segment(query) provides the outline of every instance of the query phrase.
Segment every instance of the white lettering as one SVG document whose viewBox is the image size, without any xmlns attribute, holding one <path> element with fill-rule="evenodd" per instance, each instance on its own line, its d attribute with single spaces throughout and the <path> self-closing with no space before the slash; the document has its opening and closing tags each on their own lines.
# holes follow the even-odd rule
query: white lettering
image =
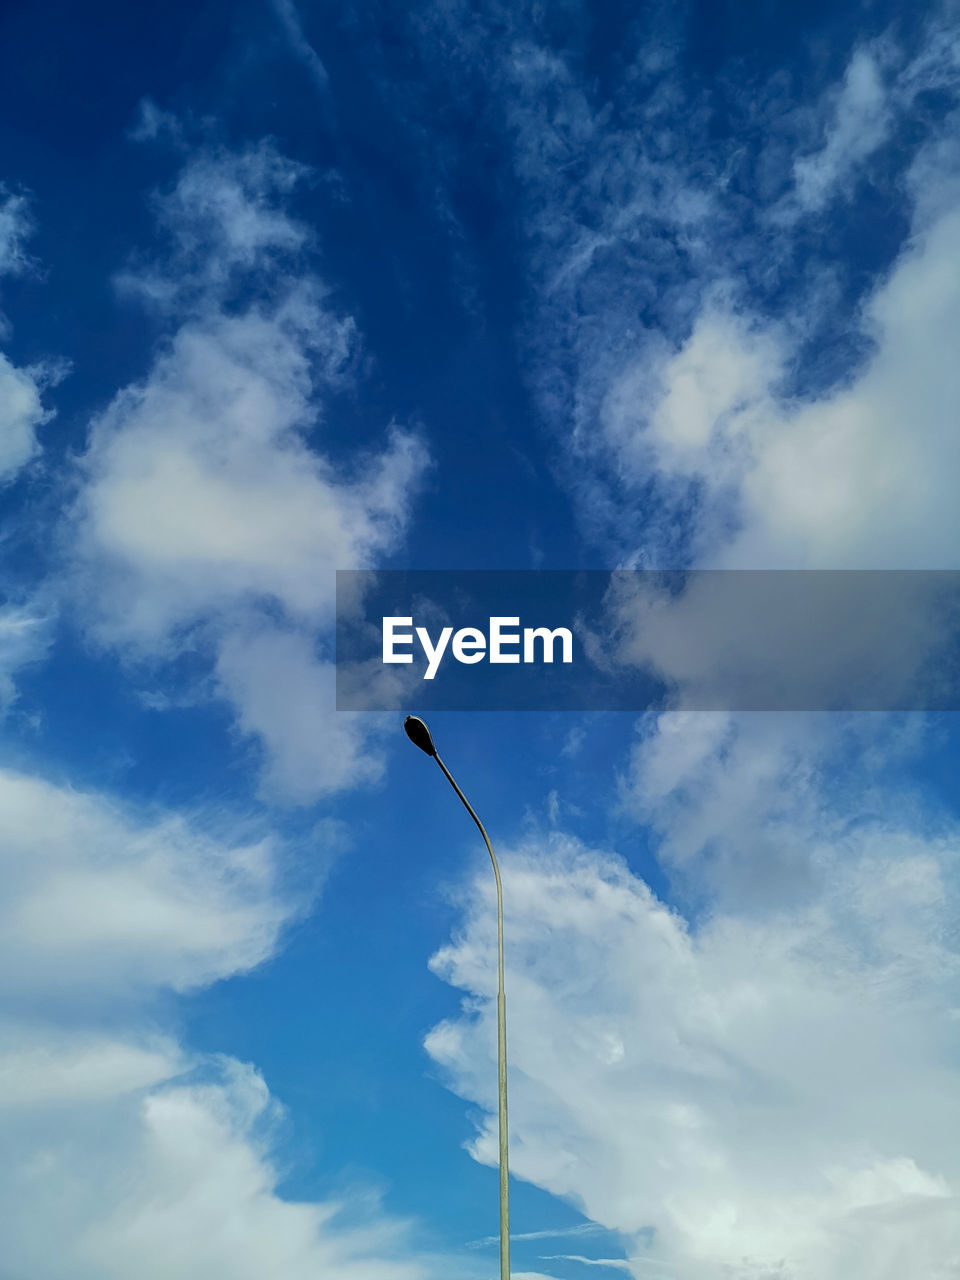
<svg viewBox="0 0 960 1280">
<path fill-rule="evenodd" d="M 406 616 L 387 616 L 382 618 L 382 651 L 384 664 L 407 664 L 413 661 L 412 653 L 398 651 L 401 647 L 413 645 L 415 634 L 428 661 L 423 679 L 433 680 L 449 647 L 458 662 L 468 665 L 479 663 L 488 655 L 491 664 L 508 664 L 544 662 L 553 664 L 558 640 L 561 647 L 561 662 L 568 664 L 573 662 L 573 636 L 569 629 L 561 627 L 552 630 L 544 627 L 519 629 L 520 617 L 490 616 L 488 635 L 476 627 L 465 627 L 455 632 L 452 626 L 443 627 L 435 643 L 426 627 L 412 628 L 413 618 Z M 522 660 L 519 652 L 505 651 L 515 647 L 522 650 Z"/>
<path fill-rule="evenodd" d="M 413 638 L 412 633 L 400 634 L 395 634 L 395 627 L 400 626 L 412 626 L 412 617 L 389 616 L 382 619 L 383 642 L 383 663 L 409 663 L 413 661 L 412 654 L 398 654 L 393 647 L 397 644 L 412 644 Z"/>
<path fill-rule="evenodd" d="M 453 630 L 450 626 L 442 629 L 436 646 L 434 647 L 426 628 L 418 627 L 416 633 L 423 647 L 428 659 L 428 666 L 423 678 L 433 680 Z"/>
<path fill-rule="evenodd" d="M 501 645 L 520 645 L 520 637 L 519 633 L 508 634 L 501 631 L 501 626 L 519 626 L 520 617 L 490 617 L 490 641 L 489 662 L 494 663 L 520 663 L 520 654 L 507 654 L 502 652 Z"/>
<path fill-rule="evenodd" d="M 562 662 L 567 663 L 573 663 L 572 650 L 573 642 L 571 632 L 566 628 L 561 627 L 552 631 L 547 628 L 524 628 L 524 663 L 531 663 L 536 662 L 534 642 L 536 638 L 540 638 L 543 646 L 543 662 L 552 664 L 554 660 L 554 644 L 557 638 L 561 638 L 562 646 Z"/>
<path fill-rule="evenodd" d="M 459 662 L 467 664 L 474 664 L 483 660 L 486 643 L 486 638 L 482 632 L 475 628 L 466 627 L 458 631 L 453 639 L 453 652 L 455 657 Z"/>
</svg>

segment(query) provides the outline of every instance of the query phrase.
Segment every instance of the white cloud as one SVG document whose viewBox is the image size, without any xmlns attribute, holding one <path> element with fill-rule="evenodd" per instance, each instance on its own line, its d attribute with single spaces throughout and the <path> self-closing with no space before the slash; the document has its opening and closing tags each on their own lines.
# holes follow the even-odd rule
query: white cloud
<svg viewBox="0 0 960 1280">
<path fill-rule="evenodd" d="M 770 211 L 774 222 L 820 211 L 831 201 L 850 197 L 855 181 L 867 172 L 865 163 L 893 139 L 898 126 L 914 109 L 921 93 L 955 92 L 960 78 L 960 41 L 955 20 L 955 7 L 948 4 L 933 6 L 925 21 L 918 50 L 909 58 L 891 33 L 854 49 L 840 85 L 831 88 L 814 110 L 824 129 L 820 147 L 796 158 L 793 167 L 794 187 L 785 200 Z"/>
<path fill-rule="evenodd" d="M 278 1174 L 269 1151 L 279 1109 L 253 1068 L 227 1059 L 203 1071 L 204 1080 L 182 1075 L 183 1063 L 134 1060 L 133 1052 L 109 1045 L 84 1057 L 60 1058 L 58 1078 L 42 1060 L 39 1088 L 18 1099 L 18 1108 L 0 1109 L 5 1156 L 0 1185 L 5 1221 L 4 1266 L 43 1280 L 143 1277 L 258 1277 L 274 1271 L 292 1279 L 332 1273 L 350 1280 L 411 1280 L 427 1272 L 411 1260 L 407 1225 L 384 1217 L 376 1201 L 297 1203 L 277 1195 Z M 26 1075 L 38 1064 L 25 1059 L 19 1064 Z"/>
<path fill-rule="evenodd" d="M 0 711 L 8 709 L 16 699 L 17 692 L 13 677 L 21 668 L 46 656 L 51 643 L 51 612 L 41 607 L 38 601 L 30 604 L 8 604 L 0 608 Z"/>
<path fill-rule="evenodd" d="M 318 659 L 309 635 L 263 627 L 251 634 L 232 634 L 221 643 L 216 670 L 221 688 L 238 708 L 238 727 L 244 732 L 254 734 L 263 742 L 268 758 L 263 780 L 265 794 L 305 801 L 380 778 L 383 763 L 367 751 L 357 713 L 334 712 L 334 663 Z"/>
<path fill-rule="evenodd" d="M 618 784 L 624 810 L 650 827 L 658 839 L 658 857 L 671 873 L 676 888 L 691 895 L 700 906 L 706 903 L 733 911 L 782 911 L 808 901 L 822 890 L 825 871 L 817 862 L 817 851 L 833 840 L 844 824 L 825 807 L 824 778 L 848 776 L 843 763 L 849 753 L 863 754 L 868 740 L 874 770 L 911 748 L 909 734 L 899 738 L 881 716 L 738 714 L 681 711 L 645 717 L 638 722 L 638 737 Z M 874 802 L 865 782 L 855 799 L 862 809 Z"/>
<path fill-rule="evenodd" d="M 877 50 L 862 48 L 856 50 L 847 68 L 842 86 L 836 96 L 833 117 L 821 149 L 796 161 L 794 167 L 797 199 L 809 211 L 822 207 L 837 188 L 843 186 L 856 165 L 872 153 L 888 138 L 894 122 L 894 114 L 889 101 L 889 91 L 883 80 L 883 66 Z"/>
<path fill-rule="evenodd" d="M 683 450 L 701 449 L 709 443 L 716 423 L 733 415 L 738 430 L 743 431 L 743 414 L 757 400 L 757 387 L 766 387 L 778 374 L 776 346 L 768 336 L 751 334 L 733 320 L 705 311 L 699 318 L 691 337 L 666 370 L 664 391 L 652 418 L 651 431 L 665 446 Z"/>
<path fill-rule="evenodd" d="M 24 242 L 30 235 L 32 227 L 27 199 L 22 195 L 11 195 L 0 185 L 0 274 L 17 274 L 30 264 L 24 249 Z"/>
<path fill-rule="evenodd" d="M 272 1272 L 297 1280 L 322 1274 L 335 1274 L 349 1280 L 410 1280 L 423 1273 L 415 1263 L 390 1259 L 391 1253 L 405 1252 L 403 1224 L 373 1217 L 358 1227 L 337 1225 L 338 1204 L 296 1203 L 280 1199 L 275 1193 L 276 1176 L 256 1131 L 271 1103 L 263 1082 L 252 1070 L 234 1064 L 222 1083 L 181 1086 L 154 1094 L 143 1103 L 136 1136 L 136 1162 L 128 1191 L 111 1214 L 86 1230 L 77 1243 L 77 1255 L 91 1275 L 125 1277 L 133 1271 L 146 1278 L 230 1276 L 253 1279 Z"/>
<path fill-rule="evenodd" d="M 413 1280 L 427 1269 L 412 1261 L 408 1227 L 386 1218 L 377 1202 L 358 1189 L 336 1202 L 296 1203 L 280 1196 L 273 1150 L 281 1109 L 252 1067 L 190 1053 L 155 1024 L 158 993 L 190 990 L 247 971 L 273 953 L 282 925 L 303 907 L 280 889 L 282 851 L 270 840 L 225 842 L 174 815 L 139 815 L 109 799 L 7 771 L 0 773 L 0 864 L 5 891 L 0 914 L 0 995 L 6 1012 L 0 1024 L 0 1208 L 4 1221 L 4 1269 L 43 1280 L 178 1276 L 259 1277 L 276 1270 L 291 1278 L 333 1273 L 350 1280 Z"/>
<path fill-rule="evenodd" d="M 546 1229 L 521 1232 L 510 1231 L 511 1242 L 589 1236 L 604 1232 L 604 1228 L 599 1224 L 587 1222 L 566 1228 Z M 484 1246 L 499 1244 L 499 1236 L 490 1236 L 466 1243 L 468 1248 L 476 1248 Z"/>
<path fill-rule="evenodd" d="M 541 852 L 528 848 L 503 858 L 509 1049 L 511 1064 L 511 1164 L 517 1175 L 572 1200 L 591 1218 L 632 1238 L 631 1264 L 639 1277 L 654 1260 L 680 1280 L 789 1276 L 791 1280 L 889 1280 L 906 1273 L 921 1280 L 942 1276 L 960 1250 L 960 1168 L 944 1117 L 953 1113 L 960 1069 L 952 1029 L 953 990 L 960 959 L 951 942 L 955 896 L 946 881 L 960 834 L 932 841 L 884 827 L 853 834 L 841 844 L 807 851 L 819 875 L 818 891 L 786 909 L 747 913 L 734 906 L 714 910 L 694 928 L 659 902 L 623 862 L 557 834 Z M 474 886 L 462 935 L 432 960 L 434 971 L 468 994 L 464 1014 L 431 1031 L 426 1048 L 449 1073 L 452 1087 L 490 1113 L 470 1150 L 484 1163 L 495 1163 L 495 920 L 492 895 L 486 877 Z"/>
<path fill-rule="evenodd" d="M 292 0 L 272 0 L 272 6 L 277 15 L 292 49 L 308 70 L 317 88 L 326 95 L 329 90 L 329 76 L 323 63 L 316 51 L 306 38 L 298 11 Z"/>
<path fill-rule="evenodd" d="M 181 312 L 188 307 L 206 309 L 222 301 L 222 293 L 249 272 L 258 273 L 267 267 L 279 269 L 281 290 L 288 288 L 294 276 L 283 254 L 295 254 L 311 241 L 308 227 L 287 213 L 283 203 L 307 173 L 307 168 L 281 155 L 268 140 L 235 152 L 218 147 L 193 152 L 170 191 L 154 194 L 152 205 L 158 223 L 171 239 L 168 261 L 151 267 L 141 262 L 117 278 L 121 289 L 143 293 L 157 304 Z M 145 119 L 156 120 L 157 112 L 148 106 Z"/>
<path fill-rule="evenodd" d="M 11 480 L 40 451 L 36 431 L 51 415 L 42 408 L 40 396 L 41 386 L 35 371 L 17 368 L 0 352 L 0 482 Z"/>
<path fill-rule="evenodd" d="M 954 423 L 960 388 L 952 338 L 960 323 L 960 292 L 950 265 L 960 252 L 960 205 L 944 206 L 924 189 L 913 235 L 890 273 L 864 302 L 861 327 L 874 348 L 855 376 L 823 394 L 786 397 L 780 382 L 793 359 L 800 330 L 768 325 L 730 294 L 710 290 L 688 338 L 673 353 L 639 356 L 612 380 L 602 408 L 603 441 L 635 484 L 655 474 L 666 492 L 687 496 L 686 513 L 698 562 L 721 567 L 954 568 L 960 523 L 951 478 L 960 466 L 960 447 Z M 921 153 L 915 173 L 931 177 L 931 162 Z M 951 190 L 957 176 L 948 171 L 941 176 L 941 189 Z"/>
<path fill-rule="evenodd" d="M 48 1029 L 39 1038 L 36 1028 L 13 1026 L 0 1029 L 0 1109 L 86 1104 L 114 1098 L 161 1083 L 183 1070 L 185 1065 L 179 1048 L 171 1041 L 155 1036 L 147 1043 L 134 1043 Z"/>
<path fill-rule="evenodd" d="M 412 1262 L 407 1226 L 387 1219 L 376 1200 L 354 1190 L 340 1203 L 294 1203 L 280 1195 L 273 1145 L 279 1108 L 252 1067 L 191 1054 L 156 1021 L 171 996 L 247 972 L 274 953 L 284 925 L 304 910 L 308 893 L 285 889 L 286 850 L 258 827 L 172 813 L 139 811 L 112 798 L 8 770 L 0 772 L 0 999 L 0 1128 L 4 1269 L 41 1280 L 91 1280 L 114 1276 L 342 1276 L 346 1280 L 414 1280 L 427 1266 Z M 310 235 L 283 207 L 302 170 L 264 145 L 241 154 L 199 153 L 155 207 L 172 245 L 165 265 L 134 264 L 120 283 L 155 306 L 171 332 L 144 379 L 122 390 L 93 426 L 64 540 L 73 573 L 68 590 L 91 637 L 135 661 L 160 663 L 193 647 L 209 657 L 209 686 L 236 700 L 239 729 L 263 737 L 268 786 L 300 800 L 377 773 L 354 724 L 334 720 L 325 659 L 313 658 L 330 633 L 334 568 L 369 566 L 399 539 L 426 454 L 413 434 L 392 427 L 380 449 L 354 454 L 341 472 L 315 446 L 326 388 L 343 377 L 356 345 L 351 321 L 335 317 L 299 257 Z M 0 469 L 11 471 L 34 455 L 41 382 L 57 371 L 19 370 L 2 361 L 0 390 L 7 389 Z M 48 636 L 40 606 L 8 605 L 0 616 L 0 695 L 12 699 L 11 672 L 42 649 Z M 0 210 L 0 266 L 20 269 L 21 205 Z"/>
<path fill-rule="evenodd" d="M 82 462 L 83 487 L 74 512 L 75 596 L 97 639 L 134 655 L 163 660 L 190 646 L 211 654 L 220 693 L 232 699 L 240 728 L 258 736 L 266 751 L 265 786 L 272 796 L 298 803 L 378 774 L 380 765 L 366 758 L 366 734 L 357 720 L 334 722 L 332 686 L 327 678 L 336 568 L 368 568 L 399 544 L 428 455 L 415 433 L 392 425 L 379 452 L 355 453 L 347 466 L 335 466 L 315 443 L 324 422 L 324 391 L 343 376 L 356 345 L 353 323 L 328 309 L 323 290 L 297 258 L 310 236 L 283 206 L 304 170 L 264 145 L 241 154 L 201 153 L 188 162 L 171 193 L 157 200 L 158 217 L 175 244 L 163 269 L 140 267 L 123 279 L 170 313 L 178 325 L 144 380 L 123 390 L 91 427 L 89 449 Z M 252 300 L 238 307 L 231 298 L 242 285 Z M 272 669 L 254 668 L 254 653 L 277 663 Z M 301 694 L 305 695 L 315 718 L 308 729 Z"/>
<path fill-rule="evenodd" d="M 794 564 L 832 567 L 955 568 L 960 522 L 948 477 L 960 466 L 960 446 L 953 425 L 960 384 L 950 336 L 960 321 L 960 293 L 949 266 L 960 250 L 960 209 L 955 209 L 916 236 L 890 276 L 869 301 L 865 317 L 876 342 L 875 353 L 853 385 L 774 417 L 754 444 L 754 460 L 743 480 L 743 528 L 734 541 L 726 561 L 750 566 Z"/>
<path fill-rule="evenodd" d="M 163 110 L 150 98 L 143 98 L 139 104 L 137 123 L 130 129 L 128 136 L 131 141 L 152 141 L 166 135 L 179 142 L 182 135 L 180 123 L 174 114 Z"/>
<path fill-rule="evenodd" d="M 646 37 L 638 26 L 623 53 L 630 70 L 602 87 L 577 77 L 573 60 L 539 48 L 521 31 L 494 61 L 494 77 L 524 193 L 530 280 L 538 303 L 525 331 L 538 403 L 565 445 L 568 481 L 584 531 L 619 564 L 670 565 L 693 562 L 750 567 L 950 567 L 958 533 L 949 479 L 958 463 L 951 405 L 958 401 L 951 337 L 957 326 L 954 262 L 960 174 L 950 107 L 960 99 L 960 43 L 950 7 L 933 9 L 911 46 L 894 31 L 852 48 L 841 82 L 805 101 L 786 91 L 783 78 L 747 87 L 722 77 L 708 99 L 679 76 L 671 42 L 682 38 L 669 24 Z M 882 242 L 864 225 L 862 262 L 824 211 L 849 197 L 844 217 L 865 218 L 854 187 L 866 176 L 891 213 L 914 218 L 910 235 L 869 281 Z M 730 135 L 715 127 L 726 116 Z"/>
<path fill-rule="evenodd" d="M 756 444 L 775 418 L 773 392 L 787 360 L 782 336 L 737 310 L 731 287 L 711 287 L 687 340 L 674 352 L 662 341 L 635 359 L 613 378 L 600 407 L 601 440 L 614 454 L 622 471 L 636 483 L 655 473 L 662 484 L 682 494 L 692 483 L 700 486 L 696 512 L 698 547 L 715 549 L 735 517 L 738 492 L 754 460 Z"/>
<path fill-rule="evenodd" d="M 542 1260 L 556 1260 L 573 1261 L 590 1266 L 595 1266 L 632 1271 L 631 1265 L 624 1259 L 599 1259 L 589 1258 L 582 1255 L 573 1255 L 561 1254 L 559 1255 L 544 1255 Z"/>
<path fill-rule="evenodd" d="M 957 828 L 905 793 L 879 795 L 869 769 L 844 780 L 845 751 L 883 754 L 879 722 L 712 714 L 666 716 L 648 725 L 621 782 L 622 804 L 651 830 L 685 917 L 663 905 L 622 861 L 555 832 L 543 848 L 503 856 L 513 1170 L 633 1238 L 634 1273 L 688 1280 L 940 1280 L 960 1259 L 960 1164 L 948 1135 L 960 1078 L 955 1034 Z M 770 138 L 752 172 L 738 153 L 704 149 L 694 103 L 669 160 L 665 141 L 634 149 L 597 109 L 583 126 L 587 89 L 554 79 L 537 106 L 519 105 L 532 136 L 544 111 L 586 143 L 547 165 L 523 132 L 517 162 L 531 188 L 529 224 L 537 240 L 539 393 L 572 458 L 571 480 L 587 529 L 627 563 L 694 563 L 738 567 L 957 567 L 956 440 L 957 222 L 960 165 L 946 130 L 928 136 L 898 197 L 911 200 L 912 233 L 843 333 L 816 312 L 842 316 L 843 271 L 814 249 L 799 275 L 791 235 L 851 186 L 896 129 L 922 86 L 957 88 L 955 45 L 938 29 L 909 66 L 884 47 L 856 52 L 825 124 L 823 149 L 801 161 L 769 113 Z M 471 1152 L 487 1164 L 496 1162 L 494 915 L 486 876 L 473 888 L 462 932 L 434 958 L 434 969 L 466 994 L 463 1014 L 436 1027 L 426 1044 L 457 1092 L 488 1112 Z M 860 362 L 826 383 L 803 363 L 826 334 L 849 341 Z M 801 193 L 790 219 L 768 217 L 774 201 L 750 180 L 779 196 L 795 170 Z M 652 129 L 653 98 L 637 111 Z"/>
<path fill-rule="evenodd" d="M 297 908 L 283 897 L 278 886 L 278 850 L 270 838 L 226 844 L 171 813 L 146 822 L 99 795 L 80 792 L 28 775 L 5 771 L 0 772 L 0 853 L 5 891 L 1 906 L 0 988 L 9 992 L 32 991 L 38 999 L 72 990 L 75 998 L 88 989 L 102 999 L 108 992 L 114 1000 L 159 986 L 187 990 L 254 967 L 272 952 L 282 925 Z"/>
<path fill-rule="evenodd" d="M 40 451 L 36 430 L 52 417 L 52 411 L 44 409 L 40 399 L 44 387 L 59 380 L 66 370 L 55 361 L 20 369 L 0 352 L 0 486 L 9 483 Z M 24 249 L 24 243 L 33 230 L 26 197 L 10 195 L 0 185 L 0 274 L 18 274 L 29 268 L 31 263 Z M 0 338 L 6 336 L 7 322 L 0 313 Z"/>
<path fill-rule="evenodd" d="M 340 480 L 327 460 L 308 446 L 302 432 L 312 422 L 310 356 L 314 343 L 343 342 L 343 334 L 309 295 L 295 294 L 273 316 L 254 310 L 239 317 L 215 316 L 205 323 L 184 325 L 145 383 L 125 390 L 94 426 L 84 468 L 87 478 L 79 512 L 83 557 L 93 567 L 100 635 L 149 650 L 163 648 L 178 629 L 268 600 L 277 603 L 297 622 L 317 627 L 331 624 L 336 567 L 369 567 L 377 551 L 391 547 L 403 525 L 406 496 L 423 466 L 424 453 L 414 438 L 397 430 L 383 452 L 353 481 Z"/>
</svg>

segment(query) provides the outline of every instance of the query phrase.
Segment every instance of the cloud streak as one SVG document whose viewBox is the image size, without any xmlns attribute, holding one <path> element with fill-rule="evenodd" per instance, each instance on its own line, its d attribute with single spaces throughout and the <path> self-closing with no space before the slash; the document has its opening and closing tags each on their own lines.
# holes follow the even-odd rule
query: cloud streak
<svg viewBox="0 0 960 1280">
<path fill-rule="evenodd" d="M 46 361 L 27 367 L 18 367 L 0 351 L 0 487 L 9 485 L 40 452 L 38 430 L 53 417 L 53 411 L 44 407 L 42 397 L 45 388 L 58 382 L 66 373 L 66 366 L 55 361 Z M 20 275 L 34 267 L 24 247 L 34 228 L 26 195 L 10 195 L 0 183 L 0 275 Z M 5 316 L 0 312 L 0 340 L 8 336 L 9 326 Z"/>
</svg>

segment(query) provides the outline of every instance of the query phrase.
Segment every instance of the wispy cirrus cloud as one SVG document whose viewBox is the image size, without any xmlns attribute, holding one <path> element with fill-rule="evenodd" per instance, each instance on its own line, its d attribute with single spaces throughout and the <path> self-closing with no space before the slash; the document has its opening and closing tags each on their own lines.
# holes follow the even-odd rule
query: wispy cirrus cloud
<svg viewBox="0 0 960 1280">
<path fill-rule="evenodd" d="M 0 274 L 16 274 L 28 268 L 31 261 L 25 249 L 25 244 L 33 230 L 33 223 L 27 198 L 24 194 L 12 194 L 4 187 L 0 187 Z"/>
<path fill-rule="evenodd" d="M 41 452 L 38 431 L 53 415 L 53 411 L 42 404 L 44 389 L 59 381 L 67 370 L 62 362 L 51 360 L 20 368 L 0 351 L 0 485 L 9 484 Z M 0 183 L 0 276 L 21 274 L 32 269 L 33 263 L 24 246 L 35 229 L 27 196 L 21 194 L 10 194 Z M 9 322 L 0 311 L 0 340 L 8 336 Z"/>
<path fill-rule="evenodd" d="M 524 1242 L 533 1240 L 591 1236 L 605 1233 L 606 1229 L 601 1224 L 588 1222 L 569 1227 L 521 1232 L 511 1232 L 511 1240 Z M 476 1248 L 499 1244 L 499 1236 L 489 1236 L 466 1243 L 468 1248 Z"/>
<path fill-rule="evenodd" d="M 0 350 L 0 489 L 11 485 L 41 453 L 39 430 L 54 416 L 54 410 L 44 403 L 44 393 L 66 375 L 67 367 L 63 361 L 50 360 L 25 367 L 18 366 Z M 0 713 L 8 711 L 17 698 L 16 674 L 24 667 L 44 659 L 51 645 L 51 625 L 56 609 L 53 593 L 40 589 L 32 592 L 18 583 L 0 608 Z M 22 194 L 10 194 L 0 183 L 0 278 L 31 272 L 35 265 L 24 248 L 35 228 L 28 198 Z M 7 318 L 0 311 L 0 340 L 9 336 L 10 328 Z"/>
<path fill-rule="evenodd" d="M 49 601 L 44 604 L 39 598 L 27 603 L 8 603 L 0 608 L 0 712 L 7 711 L 16 701 L 18 694 L 15 677 L 26 666 L 43 660 L 49 652 L 52 642 L 53 603 Z"/>
<path fill-rule="evenodd" d="M 577 1262 L 589 1266 L 595 1266 L 623 1270 L 632 1271 L 630 1263 L 623 1259 L 601 1259 L 589 1258 L 582 1255 L 560 1254 L 556 1255 L 543 1255 L 543 1260 L 556 1260 Z"/>
<path fill-rule="evenodd" d="M 272 6 L 281 24 L 293 51 L 307 68 L 317 88 L 326 96 L 329 92 L 329 76 L 321 59 L 306 37 L 299 13 L 293 0 L 272 0 Z"/>
<path fill-rule="evenodd" d="M 582 73 L 579 44 L 554 44 L 534 15 L 487 10 L 491 39 L 476 72 L 496 89 L 486 120 L 509 144 L 523 209 L 524 259 L 532 299 L 521 337 L 540 409 L 570 463 L 566 475 L 587 538 L 623 564 L 668 565 L 683 562 L 788 565 L 932 565 L 955 540 L 949 496 L 932 477 L 951 474 L 955 459 L 945 406 L 956 397 L 947 339 L 955 323 L 948 279 L 958 187 L 951 112 L 960 101 L 960 59 L 953 8 L 936 6 L 907 33 L 890 31 L 854 44 L 840 81 L 786 89 L 782 75 L 744 87 L 731 71 L 708 87 L 682 74 L 680 18 L 631 26 L 621 74 L 598 81 Z M 882 202 L 900 231 L 898 247 L 863 236 L 864 264 L 850 252 L 840 227 L 866 192 Z M 446 41 L 452 41 L 459 11 L 444 9 Z M 924 334 L 922 352 L 909 346 L 911 335 Z"/>
</svg>

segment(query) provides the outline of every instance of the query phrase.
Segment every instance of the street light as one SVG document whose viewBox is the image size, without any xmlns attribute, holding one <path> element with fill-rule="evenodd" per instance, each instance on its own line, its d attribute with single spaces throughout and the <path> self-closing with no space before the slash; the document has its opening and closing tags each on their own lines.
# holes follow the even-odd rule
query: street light
<svg viewBox="0 0 960 1280">
<path fill-rule="evenodd" d="M 438 754 L 428 727 L 421 719 L 408 715 L 403 723 L 405 731 L 412 742 L 435 760 L 480 831 L 491 859 L 496 880 L 497 901 L 498 955 L 498 1071 L 499 1093 L 499 1178 L 500 1200 L 500 1280 L 510 1280 L 509 1244 L 507 1094 L 503 937 L 502 887 L 499 869 L 492 845 L 481 821 Z"/>
</svg>

